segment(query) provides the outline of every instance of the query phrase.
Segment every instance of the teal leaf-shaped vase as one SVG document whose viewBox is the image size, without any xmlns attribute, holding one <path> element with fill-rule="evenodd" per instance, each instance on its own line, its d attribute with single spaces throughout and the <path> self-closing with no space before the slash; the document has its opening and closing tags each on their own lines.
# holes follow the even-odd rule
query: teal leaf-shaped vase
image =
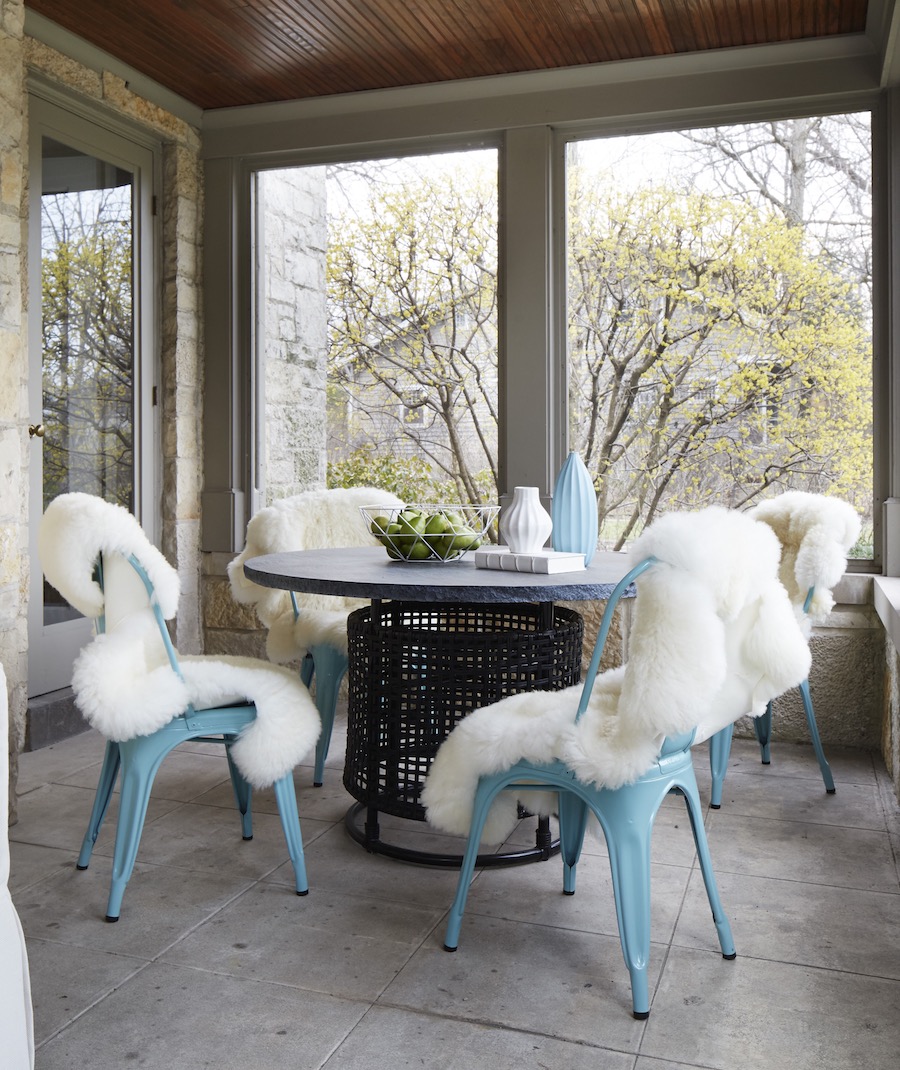
<svg viewBox="0 0 900 1070">
<path fill-rule="evenodd" d="M 554 550 L 581 553 L 585 555 L 585 565 L 589 564 L 597 549 L 598 533 L 598 502 L 592 479 L 577 451 L 571 451 L 558 474 L 554 488 L 551 507 L 552 526 L 552 544 Z"/>
</svg>

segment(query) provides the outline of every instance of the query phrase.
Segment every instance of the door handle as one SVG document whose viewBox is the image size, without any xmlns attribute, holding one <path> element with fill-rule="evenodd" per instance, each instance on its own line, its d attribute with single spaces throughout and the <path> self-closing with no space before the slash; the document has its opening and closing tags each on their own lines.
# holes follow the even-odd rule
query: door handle
<svg viewBox="0 0 900 1070">
<path fill-rule="evenodd" d="M 44 438 L 45 430 L 43 424 L 31 424 L 28 429 L 29 437 L 32 438 L 36 437 L 40 438 Z"/>
</svg>

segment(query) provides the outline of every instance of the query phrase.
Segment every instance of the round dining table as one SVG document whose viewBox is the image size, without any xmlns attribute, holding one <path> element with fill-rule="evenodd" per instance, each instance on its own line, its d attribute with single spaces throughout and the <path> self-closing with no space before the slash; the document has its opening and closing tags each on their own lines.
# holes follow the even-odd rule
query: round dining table
<svg viewBox="0 0 900 1070">
<path fill-rule="evenodd" d="M 422 851 L 383 838 L 378 814 L 422 822 L 426 815 L 418 797 L 437 748 L 455 725 L 470 711 L 522 690 L 557 689 L 579 683 L 581 675 L 583 621 L 574 610 L 556 605 L 557 601 L 606 601 L 630 567 L 626 553 L 597 552 L 587 568 L 553 574 L 478 568 L 471 552 L 452 562 L 407 562 L 390 559 L 380 546 L 282 552 L 249 559 L 244 566 L 246 576 L 258 585 L 293 592 L 367 599 L 371 603 L 348 617 L 348 730 L 343 784 L 356 800 L 344 821 L 351 837 L 371 852 L 425 865 L 459 866 L 462 854 Z M 479 857 L 480 865 L 506 865 L 548 858 L 556 849 L 546 817 L 538 820 L 534 847 L 494 850 Z"/>
</svg>

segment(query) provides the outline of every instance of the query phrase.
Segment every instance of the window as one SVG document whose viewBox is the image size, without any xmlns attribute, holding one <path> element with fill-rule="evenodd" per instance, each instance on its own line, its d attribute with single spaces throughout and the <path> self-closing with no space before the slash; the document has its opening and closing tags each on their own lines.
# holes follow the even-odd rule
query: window
<svg viewBox="0 0 900 1070">
<path fill-rule="evenodd" d="M 328 485 L 378 485 L 410 500 L 497 501 L 497 480 L 497 152 L 491 149 L 291 168 L 260 173 L 258 180 L 259 298 L 258 350 L 264 359 L 267 494 L 292 493 L 321 481 L 326 457 Z"/>
<path fill-rule="evenodd" d="M 871 123 L 869 113 L 852 113 L 569 143 L 567 154 L 568 415 L 571 447 L 581 453 L 598 486 L 604 543 L 618 548 L 662 510 L 718 503 L 740 508 L 789 488 L 834 494 L 849 500 L 867 521 L 857 556 L 873 556 Z"/>
</svg>

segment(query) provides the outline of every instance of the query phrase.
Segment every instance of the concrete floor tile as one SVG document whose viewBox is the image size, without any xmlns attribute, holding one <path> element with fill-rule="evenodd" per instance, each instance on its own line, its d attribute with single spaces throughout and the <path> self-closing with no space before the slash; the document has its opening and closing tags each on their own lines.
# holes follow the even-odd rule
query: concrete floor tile
<svg viewBox="0 0 900 1070">
<path fill-rule="evenodd" d="M 543 1035 L 635 1053 L 644 1026 L 632 1017 L 631 985 L 617 938 L 534 925 L 527 925 L 476 915 L 467 919 L 457 952 L 450 954 L 442 949 L 442 928 L 417 952 L 378 1002 L 448 1017 L 523 1030 L 539 1030 Z M 657 980 L 665 948 L 653 945 L 649 970 L 651 992 Z"/>
<path fill-rule="evenodd" d="M 236 810 L 190 803 L 181 805 L 144 828 L 138 854 L 139 861 L 194 871 L 200 870 L 222 872 L 258 879 L 288 860 L 288 852 L 280 820 L 277 816 L 263 813 L 254 813 L 252 840 L 242 840 L 240 819 Z M 300 823 L 305 846 L 330 827 L 327 823 L 310 821 Z"/>
<path fill-rule="evenodd" d="M 328 1061 L 324 1070 L 370 1070 L 374 1067 L 389 1067 L 396 1070 L 490 1070 L 633 1070 L 633 1056 L 591 1046 L 569 1043 L 534 1032 L 523 1032 L 507 1029 L 499 1030 L 475 1023 L 457 1021 L 375 1006 L 363 1019 Z M 541 1023 L 535 1021 L 533 1029 L 538 1030 Z"/>
<path fill-rule="evenodd" d="M 367 1006 L 278 985 L 267 984 L 166 965 L 152 965 L 36 1052 L 39 1070 L 72 1070 L 78 1066 L 98 1070 L 119 1070 L 130 1065 L 158 1070 L 317 1070 L 359 1021 Z"/>
<path fill-rule="evenodd" d="M 29 937 L 28 944 L 29 965 L 31 970 L 35 1044 L 39 1044 L 56 1033 L 97 1001 L 112 991 L 145 966 L 145 960 L 124 955 L 64 945 Z M 47 1070 L 42 1055 L 37 1055 L 36 1066 Z M 81 1064 L 69 1063 L 68 1068 L 79 1065 L 93 1067 L 93 1063 L 89 1061 Z"/>
<path fill-rule="evenodd" d="M 900 887 L 891 892 L 873 892 L 726 873 L 716 874 L 725 911 L 731 921 L 738 955 L 900 980 Z M 697 870 L 691 876 L 688 894 L 675 933 L 674 944 L 702 948 L 708 945 L 709 909 L 701 876 Z"/>
<path fill-rule="evenodd" d="M 813 791 L 809 780 L 785 776 L 770 778 L 737 772 L 727 775 L 723 788 L 721 809 L 733 814 L 778 820 L 802 821 L 881 831 L 885 831 L 885 818 L 877 785 L 874 779 L 868 784 L 845 783 L 838 785 L 834 795 L 827 794 L 820 780 Z"/>
<path fill-rule="evenodd" d="M 390 903 L 401 902 L 407 905 L 442 911 L 449 907 L 455 893 L 457 874 L 455 870 L 438 867 L 408 864 L 377 854 L 371 854 L 350 838 L 342 824 L 331 828 L 312 844 L 306 854 L 307 868 L 311 887 L 323 894 L 362 895 Z M 444 847 L 441 839 L 424 833 L 416 836 L 415 847 L 426 851 Z M 278 870 L 274 876 L 284 878 L 283 870 Z"/>
<path fill-rule="evenodd" d="M 154 779 L 150 798 L 180 802 L 191 801 L 218 785 L 223 785 L 230 793 L 231 789 L 227 761 L 222 746 L 213 754 L 190 753 L 179 746 L 164 759 Z M 101 763 L 97 762 L 59 781 L 64 784 L 95 790 L 99 778 Z M 120 789 L 120 780 L 116 780 L 115 792 Z"/>
<path fill-rule="evenodd" d="M 294 771 L 295 788 L 301 821 L 307 818 L 332 822 L 342 821 L 346 812 L 354 801 L 340 783 L 340 777 L 329 777 L 321 787 L 315 789 L 302 768 Z M 226 779 L 193 800 L 204 805 L 219 806 L 225 809 L 235 809 L 234 796 L 230 780 Z M 268 789 L 254 790 L 252 797 L 252 813 L 278 814 L 274 790 Z"/>
<path fill-rule="evenodd" d="M 442 912 L 419 909 L 400 902 L 391 904 L 363 896 L 348 896 L 311 890 L 309 897 L 290 897 L 273 887 L 260 884 L 163 954 L 165 961 L 221 973 L 290 985 L 344 998 L 375 1000 L 434 928 Z"/>
<path fill-rule="evenodd" d="M 295 772 L 311 889 L 308 898 L 292 894 L 293 876 L 271 792 L 255 793 L 255 840 L 243 843 L 220 746 L 194 743 L 177 748 L 161 798 L 153 800 L 138 862 L 117 925 L 104 923 L 117 797 L 86 872 L 74 870 L 105 742 L 90 732 L 22 758 L 21 822 L 11 829 L 12 887 L 28 941 L 38 1034 L 37 1070 L 118 1070 L 133 1063 L 154 1070 L 294 1070 L 421 1066 L 459 1070 L 699 1070 L 894 1070 L 900 1044 L 898 959 L 900 882 L 900 809 L 885 771 L 874 769 L 869 753 L 829 751 L 839 792 L 826 798 L 811 747 L 776 743 L 771 768 L 760 767 L 755 741 L 736 740 L 726 790 L 734 801 L 706 815 L 714 864 L 740 956 L 726 963 L 718 952 L 682 800 L 666 799 L 657 819 L 653 841 L 653 939 L 650 968 L 653 1013 L 646 1026 L 631 1019 L 631 989 L 616 933 L 605 843 L 587 840 L 575 897 L 560 895 L 560 859 L 476 875 L 456 955 L 440 949 L 458 873 L 370 854 L 347 836 L 342 820 L 351 800 L 341 785 L 342 743 L 330 754 L 324 789 L 311 788 L 311 763 Z M 383 836 L 420 849 L 462 853 L 462 839 L 439 835 L 423 824 L 384 818 Z M 699 746 L 693 756 L 703 799 L 709 796 L 708 752 Z M 533 844 L 533 821 L 522 821 L 509 844 Z"/>
<path fill-rule="evenodd" d="M 11 842 L 41 845 L 79 852 L 87 828 L 94 799 L 95 787 L 85 788 L 53 783 L 41 786 L 27 795 L 27 806 L 20 805 L 19 821 L 9 831 Z M 112 854 L 118 808 L 118 796 L 114 794 L 94 848 L 94 853 Z M 177 808 L 181 804 L 168 800 L 151 797 L 148 806 L 145 829 L 150 827 L 157 819 Z"/>
<path fill-rule="evenodd" d="M 695 1064 L 679 1063 L 673 1062 L 669 1060 L 662 1060 L 639 1056 L 634 1065 L 633 1070 L 696 1070 Z"/>
<path fill-rule="evenodd" d="M 77 858 L 77 851 L 45 846 L 10 842 L 10 869 L 9 886 L 13 899 L 17 901 L 19 895 L 30 886 L 52 877 L 61 872 L 73 869 Z"/>
<path fill-rule="evenodd" d="M 774 820 L 736 815 L 724 808 L 719 811 L 712 811 L 707 820 L 710 848 L 716 873 L 729 872 L 871 890 L 892 891 L 897 890 L 897 875 L 888 834 L 876 831 L 800 821 Z"/>
<path fill-rule="evenodd" d="M 480 871 L 470 887 L 463 924 L 463 932 L 470 914 L 479 914 L 530 924 L 548 925 L 613 936 L 619 935 L 609 864 L 606 858 L 584 854 L 578 865 L 576 894 L 568 897 L 562 893 L 562 861 L 557 857 L 538 864 Z M 652 864 L 651 931 L 653 940 L 667 942 L 671 939 L 686 890 L 690 869 Z"/>
<path fill-rule="evenodd" d="M 41 749 L 19 755 L 17 791 L 22 796 L 44 783 L 54 782 L 102 760 L 105 748 L 105 738 L 93 729 Z"/>
<path fill-rule="evenodd" d="M 822 785 L 822 776 L 811 744 L 778 741 L 777 730 L 770 747 L 770 765 L 762 765 L 760 747 L 755 739 L 733 739 L 726 783 L 732 771 L 758 776 L 764 780 L 785 777 L 802 779 Z M 843 784 L 867 785 L 873 783 L 876 775 L 876 764 L 881 757 L 870 751 L 844 747 L 826 746 L 825 753 L 838 789 Z M 695 769 L 699 780 L 703 768 L 708 778 L 708 744 L 702 744 L 694 749 Z"/>
<path fill-rule="evenodd" d="M 794 965 L 788 965 L 738 956 L 733 962 L 691 949 L 671 949 L 640 1048 L 641 1055 L 724 1070 L 896 1070 L 900 1039 L 900 982 Z"/>
<path fill-rule="evenodd" d="M 226 871 L 219 873 L 194 872 L 187 874 L 164 867 L 138 863 L 125 892 L 120 919 L 117 923 L 106 923 L 105 917 L 111 874 L 111 859 L 94 858 L 88 870 L 79 872 L 73 865 L 53 878 L 31 886 L 16 897 L 16 905 L 27 939 L 36 938 L 121 954 L 152 958 L 212 915 L 249 887 L 251 882 Z"/>
</svg>

